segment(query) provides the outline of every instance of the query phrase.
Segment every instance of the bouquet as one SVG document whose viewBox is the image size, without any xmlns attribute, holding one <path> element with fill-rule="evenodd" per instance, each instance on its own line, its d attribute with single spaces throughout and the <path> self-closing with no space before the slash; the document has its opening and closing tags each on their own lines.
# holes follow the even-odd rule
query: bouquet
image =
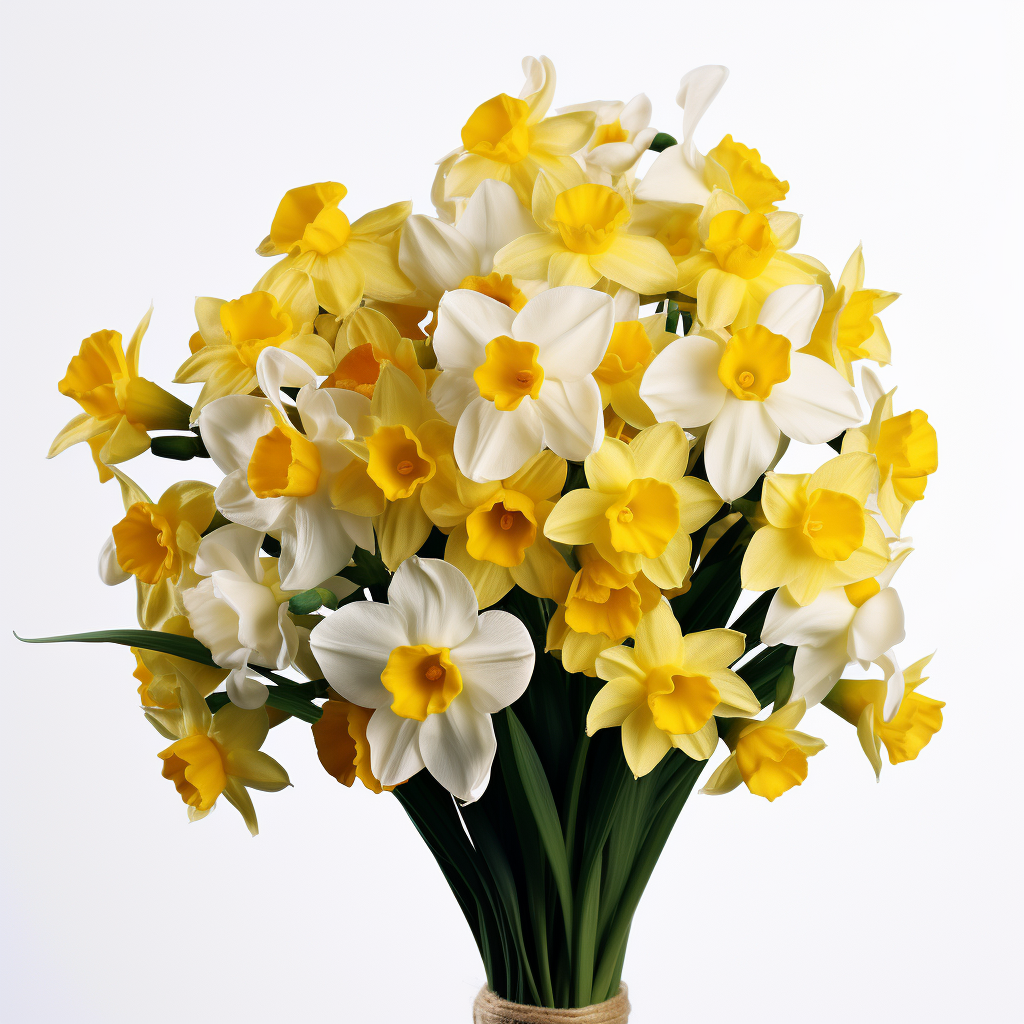
<svg viewBox="0 0 1024 1024">
<path fill-rule="evenodd" d="M 941 726 L 943 703 L 919 693 L 929 657 L 902 668 L 893 648 L 904 639 L 904 614 L 892 579 L 912 550 L 903 525 L 937 467 L 936 434 L 922 410 L 903 411 L 866 362 L 888 366 L 891 346 L 878 316 L 898 295 L 867 286 L 860 246 L 835 282 L 819 260 L 796 252 L 801 217 L 782 208 L 790 186 L 731 134 L 702 154 L 694 135 L 728 70 L 701 66 L 680 81 L 681 139 L 653 129 L 647 96 L 552 110 L 555 69 L 548 58 L 526 58 L 521 94 L 495 96 L 468 114 L 459 146 L 439 161 L 431 193 L 436 215 L 414 214 L 406 201 L 348 219 L 345 186 L 331 180 L 292 189 L 280 201 L 257 253 L 272 262 L 247 295 L 196 300 L 196 328 L 173 383 L 202 386 L 186 402 L 139 374 L 148 312 L 126 346 L 112 329 L 86 337 L 58 387 L 82 409 L 54 440 L 50 456 L 85 441 L 102 482 L 116 480 L 124 506 L 100 550 L 100 577 L 111 585 L 134 579 L 139 627 L 45 638 L 129 645 L 144 716 L 159 734 L 157 759 L 195 821 L 226 800 L 257 834 L 251 790 L 282 791 L 288 772 L 263 749 L 271 727 L 310 728 L 310 746 L 330 776 L 400 801 L 462 908 L 487 974 L 476 1008 L 477 1020 L 556 1020 L 558 1009 L 599 1006 L 600 1020 L 624 1020 L 629 1008 L 620 978 L 633 914 L 682 807 L 709 766 L 701 793 L 719 795 L 740 788 L 771 802 L 803 783 L 824 742 L 800 728 L 816 704 L 848 721 L 874 771 L 915 758 Z M 216 481 L 182 480 L 154 499 L 124 468 L 145 453 L 219 470 Z M 820 447 L 812 474 L 777 470 L 790 445 Z"/>
</svg>

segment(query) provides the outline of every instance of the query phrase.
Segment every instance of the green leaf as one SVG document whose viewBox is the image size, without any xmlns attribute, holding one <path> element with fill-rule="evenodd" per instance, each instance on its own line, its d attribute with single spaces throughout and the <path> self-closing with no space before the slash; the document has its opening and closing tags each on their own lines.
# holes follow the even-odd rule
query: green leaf
<svg viewBox="0 0 1024 1024">
<path fill-rule="evenodd" d="M 13 634 L 20 640 L 27 643 L 50 643 L 67 642 L 110 643 L 141 648 L 171 655 L 209 666 L 216 666 L 208 649 L 196 639 L 163 632 L 138 629 L 120 629 L 35 638 L 26 638 Z"/>
<path fill-rule="evenodd" d="M 158 436 L 151 438 L 150 449 L 153 455 L 163 458 L 179 461 L 187 461 L 193 458 L 210 458 L 209 454 L 201 438 L 193 435 L 184 436 Z"/>
<path fill-rule="evenodd" d="M 367 587 L 387 586 L 390 582 L 391 575 L 379 555 L 357 547 L 354 552 L 353 557 L 354 564 L 343 569 L 338 575 L 348 580 L 362 588 Z"/>
<path fill-rule="evenodd" d="M 741 632 L 747 636 L 746 647 L 746 653 L 761 644 L 760 636 L 763 629 L 768 609 L 777 590 L 773 589 L 760 594 L 756 600 L 728 627 Z"/>
<path fill-rule="evenodd" d="M 678 305 L 674 301 L 670 300 L 667 307 L 665 330 L 670 333 L 677 333 L 677 329 L 680 312 Z"/>
<path fill-rule="evenodd" d="M 314 588 L 296 595 L 290 599 L 288 604 L 289 612 L 296 615 L 305 615 L 313 613 L 323 606 L 332 610 L 336 610 L 338 606 L 338 599 L 333 592 L 324 588 Z"/>
<path fill-rule="evenodd" d="M 652 151 L 659 153 L 672 146 L 677 145 L 677 140 L 668 133 L 658 132 L 654 138 L 649 147 Z"/>
</svg>

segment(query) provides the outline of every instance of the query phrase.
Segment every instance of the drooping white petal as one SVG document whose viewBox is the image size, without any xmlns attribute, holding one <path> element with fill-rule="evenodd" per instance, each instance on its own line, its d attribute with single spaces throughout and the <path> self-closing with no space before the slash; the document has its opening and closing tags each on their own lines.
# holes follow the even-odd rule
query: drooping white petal
<svg viewBox="0 0 1024 1024">
<path fill-rule="evenodd" d="M 98 559 L 98 569 L 101 580 L 107 585 L 116 585 L 129 579 L 132 574 L 124 572 L 117 561 L 115 544 L 112 533 L 105 540 L 101 548 Z"/>
<path fill-rule="evenodd" d="M 640 385 L 639 394 L 660 422 L 672 421 L 684 427 L 698 427 L 710 422 L 720 413 L 728 392 L 717 375 L 722 353 L 720 345 L 712 339 L 695 335 L 676 339 L 656 356 L 646 371 Z"/>
<path fill-rule="evenodd" d="M 372 602 L 355 602 L 331 613 L 310 632 L 310 646 L 320 668 L 331 685 L 342 697 L 364 707 L 377 708 L 391 703 L 392 696 L 382 685 L 381 676 L 393 649 L 410 643 L 403 615 L 398 609 L 387 604 Z"/>
<path fill-rule="evenodd" d="M 326 488 L 316 494 L 295 502 L 291 519 L 281 531 L 281 553 L 279 563 L 282 589 L 302 591 L 315 587 L 344 568 L 352 557 L 356 541 L 345 528 L 352 518 L 332 507 Z"/>
<path fill-rule="evenodd" d="M 861 408 L 855 392 L 837 370 L 817 357 L 794 351 L 790 357 L 790 375 L 788 379 L 774 386 L 764 405 L 773 420 L 786 435 L 802 443 L 819 444 L 834 438 L 843 430 L 860 422 Z"/>
<path fill-rule="evenodd" d="M 454 444 L 454 453 L 459 469 L 473 481 L 480 482 L 503 479 L 513 474 L 530 458 L 541 450 L 544 439 L 545 429 L 533 399 L 524 399 L 515 410 L 501 411 L 491 402 L 481 397 L 470 403 L 458 420 Z"/>
<path fill-rule="evenodd" d="M 399 566 L 388 589 L 388 603 L 402 614 L 406 625 L 407 643 L 412 645 L 425 644 L 437 647 L 455 648 L 470 637 L 477 626 L 478 603 L 471 583 L 457 567 L 443 560 L 411 556 Z"/>
<path fill-rule="evenodd" d="M 522 695 L 530 681 L 535 663 L 535 649 L 528 630 L 516 616 L 500 610 L 490 610 L 480 614 L 476 630 L 463 642 L 451 650 L 451 658 L 462 673 L 464 692 L 478 712 L 494 713 L 511 704 Z"/>
<path fill-rule="evenodd" d="M 849 661 L 845 634 L 841 634 L 818 646 L 804 645 L 798 648 L 793 664 L 794 680 L 791 701 L 803 699 L 809 707 L 822 701 L 841 676 Z"/>
<path fill-rule="evenodd" d="M 486 179 L 477 188 L 467 203 L 464 211 L 458 222 L 457 229 L 474 248 L 479 261 L 479 270 L 472 272 L 487 275 L 492 271 L 495 253 L 509 243 L 523 235 L 538 231 L 531 212 L 521 203 L 509 184 L 493 179 Z"/>
<path fill-rule="evenodd" d="M 483 793 L 487 786 L 496 749 L 496 741 L 492 722 L 489 715 L 476 710 L 468 699 L 460 694 L 443 713 L 429 715 L 419 730 L 419 750 L 426 768 L 437 781 L 457 798 L 467 803 L 477 800 Z"/>
<path fill-rule="evenodd" d="M 582 461 L 599 449 L 604 434 L 602 400 L 596 380 L 591 375 L 578 380 L 570 381 L 544 380 L 536 406 L 543 425 L 544 444 L 561 457 L 573 461 Z"/>
<path fill-rule="evenodd" d="M 865 668 L 891 648 L 905 639 L 905 620 L 903 607 L 896 590 L 890 587 L 881 590 L 855 611 L 849 633 L 849 653 L 851 658 L 860 661 Z"/>
<path fill-rule="evenodd" d="M 756 322 L 776 334 L 786 337 L 790 342 L 794 352 L 806 346 L 823 307 L 825 293 L 819 285 L 794 284 L 781 287 L 770 293 L 765 300 Z"/>
<path fill-rule="evenodd" d="M 417 214 L 409 217 L 403 225 L 399 248 L 399 266 L 403 273 L 421 290 L 436 301 L 446 291 L 455 289 L 466 276 L 480 273 L 479 258 L 471 241 L 459 230 L 436 219 Z"/>
<path fill-rule="evenodd" d="M 471 372 L 484 362 L 486 345 L 497 336 L 511 336 L 512 324 L 517 315 L 507 305 L 481 293 L 466 289 L 456 289 L 445 294 L 440 301 L 433 345 L 439 368 L 445 369 L 462 369 Z"/>
<path fill-rule="evenodd" d="M 398 716 L 387 706 L 377 707 L 367 724 L 366 733 L 370 750 L 371 772 L 383 786 L 393 786 L 408 780 L 425 766 L 420 752 L 419 735 L 422 723 Z"/>
<path fill-rule="evenodd" d="M 794 646 L 808 645 L 819 646 L 832 640 L 838 636 L 845 638 L 857 609 L 848 599 L 843 588 L 827 588 L 810 604 L 802 607 L 792 598 L 787 589 L 780 589 L 772 599 L 761 634 L 762 643 L 773 646 L 782 643 Z"/>
<path fill-rule="evenodd" d="M 251 710 L 265 705 L 269 692 L 267 685 L 261 679 L 249 674 L 245 668 L 231 671 L 226 680 L 226 691 L 231 703 L 240 708 Z"/>
<path fill-rule="evenodd" d="M 282 387 L 301 387 L 316 383 L 316 374 L 300 357 L 284 349 L 274 346 L 268 346 L 259 355 L 256 366 L 256 373 L 260 388 L 270 401 L 284 414 L 280 393 Z"/>
<path fill-rule="evenodd" d="M 779 431 L 762 402 L 740 400 L 730 393 L 725 398 L 722 408 L 709 427 L 705 441 L 704 458 L 709 483 L 725 501 L 732 501 L 743 496 L 773 461 L 779 442 Z"/>
<path fill-rule="evenodd" d="M 258 560 L 264 534 L 239 525 L 231 524 L 219 528 L 203 537 L 198 549 L 194 569 L 201 576 L 211 576 L 217 570 L 236 572 L 255 581 L 262 581 L 262 570 Z"/>
<path fill-rule="evenodd" d="M 539 349 L 538 360 L 544 370 L 545 378 L 566 381 L 578 380 L 592 373 L 601 362 L 607 350 L 614 325 L 614 307 L 610 295 L 587 288 L 570 285 L 551 289 L 532 298 L 514 320 L 511 336 L 517 340 L 537 345 Z"/>
</svg>

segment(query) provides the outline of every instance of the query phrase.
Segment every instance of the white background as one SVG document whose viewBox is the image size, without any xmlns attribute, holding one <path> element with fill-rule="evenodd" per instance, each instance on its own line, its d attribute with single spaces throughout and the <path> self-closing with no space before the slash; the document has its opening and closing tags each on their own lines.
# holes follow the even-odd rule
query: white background
<svg viewBox="0 0 1024 1024">
<path fill-rule="evenodd" d="M 916 762 L 885 768 L 878 786 L 849 726 L 819 708 L 805 724 L 828 741 L 804 785 L 771 805 L 742 791 L 688 803 L 636 917 L 625 968 L 636 1022 L 999 1022 L 1020 1019 L 1020 665 L 1021 123 L 1010 70 L 1021 37 L 1008 3 L 441 3 L 21 4 L 7 8 L 3 72 L 4 622 L 28 635 L 134 625 L 131 589 L 107 590 L 95 576 L 95 552 L 122 508 L 114 483 L 100 488 L 84 444 L 47 463 L 49 440 L 78 409 L 54 389 L 81 337 L 106 326 L 129 336 L 152 298 L 157 308 L 142 353 L 142 374 L 165 384 L 187 352 L 195 295 L 238 296 L 267 268 L 254 252 L 285 189 L 317 180 L 343 180 L 349 216 L 407 197 L 426 213 L 434 161 L 458 143 L 462 122 L 482 99 L 521 88 L 520 57 L 546 52 L 559 68 L 556 105 L 649 93 L 658 126 L 678 134 L 677 81 L 693 65 L 724 62 L 733 74 L 698 132 L 703 150 L 731 131 L 792 183 L 787 207 L 805 214 L 800 246 L 838 273 L 857 241 L 864 240 L 869 285 L 903 293 L 883 317 L 893 345 L 897 410 L 924 407 L 939 431 L 941 468 L 907 526 L 919 547 L 896 580 L 909 615 L 903 663 L 938 648 L 925 692 L 948 702 L 944 729 Z M 29 647 L 2 640 L 3 1020 L 13 1022 L 466 1022 L 482 974 L 469 933 L 437 869 L 394 800 L 340 787 L 321 770 L 305 725 L 276 728 L 265 747 L 290 770 L 294 789 L 255 796 L 262 832 L 254 841 L 230 807 L 191 827 L 155 756 L 163 743 L 139 714 L 127 650 L 85 646 Z M 127 469 L 156 494 L 181 467 L 144 456 Z"/>
</svg>

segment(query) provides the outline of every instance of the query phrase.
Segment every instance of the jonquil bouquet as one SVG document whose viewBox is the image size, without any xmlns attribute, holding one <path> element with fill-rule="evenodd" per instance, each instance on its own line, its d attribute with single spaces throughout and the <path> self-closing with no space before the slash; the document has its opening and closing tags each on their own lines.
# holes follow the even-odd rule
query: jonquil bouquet
<svg viewBox="0 0 1024 1024">
<path fill-rule="evenodd" d="M 48 639 L 128 644 L 160 767 L 196 821 L 226 800 L 257 833 L 251 790 L 282 791 L 288 772 L 263 749 L 271 727 L 306 729 L 327 773 L 400 802 L 450 885 L 479 949 L 487 979 L 475 1009 L 477 1020 L 559 1020 L 558 1009 L 596 1006 L 594 1020 L 625 1020 L 629 1008 L 620 979 L 633 914 L 679 813 L 699 779 L 712 796 L 740 789 L 771 802 L 804 782 L 824 743 L 801 727 L 816 704 L 848 721 L 874 771 L 915 757 L 941 727 L 943 703 L 919 693 L 929 657 L 902 668 L 893 650 L 904 638 L 904 615 L 892 578 L 911 551 L 903 524 L 937 466 L 936 434 L 922 410 L 903 411 L 866 362 L 889 365 L 891 349 L 879 315 L 898 295 L 868 286 L 859 246 L 835 282 L 819 260 L 797 252 L 801 218 L 783 208 L 790 186 L 731 134 L 702 154 L 694 133 L 728 71 L 701 66 L 680 81 L 681 140 L 653 129 L 648 97 L 552 108 L 556 70 L 546 57 L 525 59 L 522 92 L 495 96 L 468 114 L 458 146 L 438 162 L 429 216 L 400 201 L 349 220 L 345 186 L 328 180 L 286 192 L 257 251 L 270 266 L 247 295 L 196 300 L 196 328 L 173 383 L 202 386 L 186 402 L 139 374 L 148 312 L 126 346 L 112 329 L 89 335 L 58 385 L 82 410 L 57 436 L 49 455 L 86 442 L 103 483 L 115 480 L 124 505 L 99 554 L 104 583 L 135 582 L 139 627 Z M 215 481 L 183 480 L 155 498 L 126 473 L 126 464 L 147 452 L 217 470 Z M 775 471 L 790 444 L 820 446 L 819 466 L 812 474 Z"/>
</svg>

